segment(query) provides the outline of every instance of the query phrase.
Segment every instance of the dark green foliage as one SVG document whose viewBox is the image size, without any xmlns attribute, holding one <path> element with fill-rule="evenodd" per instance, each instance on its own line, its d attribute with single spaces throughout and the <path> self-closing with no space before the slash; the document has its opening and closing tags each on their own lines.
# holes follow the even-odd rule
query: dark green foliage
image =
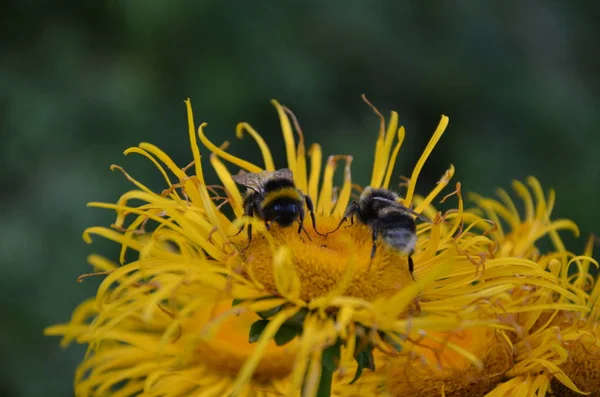
<svg viewBox="0 0 600 397">
<path fill-rule="evenodd" d="M 358 380 L 362 374 L 362 373 L 365 368 L 375 372 L 375 365 L 373 353 L 373 346 L 369 343 L 363 348 L 359 350 L 355 353 L 355 359 L 358 365 L 357 370 L 353 379 L 350 383 L 351 385 Z"/>
<path fill-rule="evenodd" d="M 284 345 L 300 334 L 303 328 L 288 324 L 283 324 L 274 336 L 274 340 L 277 346 L 281 346 Z"/>
<path fill-rule="evenodd" d="M 268 320 L 258 320 L 252 324 L 249 333 L 249 343 L 253 343 L 257 341 L 269 322 Z"/>
</svg>

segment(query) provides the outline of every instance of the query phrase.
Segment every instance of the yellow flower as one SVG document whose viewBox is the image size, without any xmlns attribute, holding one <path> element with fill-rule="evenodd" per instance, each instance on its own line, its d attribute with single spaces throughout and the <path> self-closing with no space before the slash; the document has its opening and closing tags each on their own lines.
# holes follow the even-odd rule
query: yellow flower
<svg viewBox="0 0 600 397">
<path fill-rule="evenodd" d="M 186 101 L 193 162 L 182 169 L 157 147 L 146 142 L 124 152 L 139 154 L 151 160 L 165 180 L 166 190 L 156 193 L 115 165 L 137 187 L 113 203 L 93 203 L 89 205 L 115 210 L 117 218 L 112 228 L 90 227 L 83 235 L 88 243 L 95 234 L 121 244 L 120 265 L 94 255 L 88 259 L 96 272 L 107 275 L 94 298 L 79 305 L 68 323 L 47 328 L 47 335 L 63 335 L 63 346 L 73 341 L 88 345 L 88 353 L 75 376 L 76 396 L 291 395 L 319 396 L 388 395 L 481 395 L 507 384 L 515 390 L 535 375 L 544 375 L 544 388 L 554 379 L 571 390 L 579 390 L 560 366 L 568 347 L 562 346 L 557 335 L 563 332 L 556 319 L 576 315 L 587 319 L 594 308 L 581 280 L 589 281 L 589 257 L 571 258 L 555 231 L 574 224 L 549 220 L 549 204 L 521 223 L 515 212 L 500 210 L 499 204 L 479 198 L 475 210 L 465 210 L 460 183 L 447 197 L 457 201 L 456 207 L 442 214 L 433 204 L 455 173 L 452 165 L 427 196 L 416 195 L 417 180 L 424 164 L 447 127 L 448 119 L 444 116 L 408 180 L 402 203 L 433 220 L 418 224 L 414 274 L 410 274 L 407 256 L 380 243 L 373 259 L 371 230 L 360 223 L 325 236 L 308 226 L 303 237 L 295 227 L 266 226 L 257 219 L 244 217 L 243 198 L 226 164 L 253 173 L 276 170 L 269 147 L 249 124 L 239 123 L 236 136 L 251 135 L 261 150 L 264 166 L 258 166 L 226 152 L 228 143 L 218 146 L 207 137 L 204 123 L 196 131 L 190 101 Z M 351 155 L 329 156 L 323 168 L 321 147 L 315 143 L 306 151 L 304 137 L 292 112 L 273 100 L 280 118 L 287 158 L 297 188 L 308 195 L 315 204 L 317 229 L 328 232 L 336 228 L 352 198 Z M 405 133 L 394 112 L 386 129 L 384 117 L 373 107 L 381 122 L 370 187 L 388 189 Z M 196 137 L 209 151 L 209 160 L 221 183 L 218 187 L 205 184 L 205 164 Z M 533 242 L 549 233 L 558 250 L 541 257 Z M 344 161 L 344 182 L 338 187 L 333 180 L 339 162 Z M 579 277 L 574 282 L 566 273 L 573 262 L 578 262 Z M 248 222 L 253 225 L 252 241 L 238 230 Z M 505 234 L 499 216 L 505 216 L 513 229 Z M 138 251 L 138 260 L 125 261 L 127 250 Z"/>
</svg>

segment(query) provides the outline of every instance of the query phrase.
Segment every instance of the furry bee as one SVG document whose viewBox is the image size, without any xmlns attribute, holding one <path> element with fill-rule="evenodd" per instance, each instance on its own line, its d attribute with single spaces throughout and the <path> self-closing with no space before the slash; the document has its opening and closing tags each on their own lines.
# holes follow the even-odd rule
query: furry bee
<svg viewBox="0 0 600 397">
<path fill-rule="evenodd" d="M 413 252 L 417 241 L 415 220 L 412 216 L 416 216 L 424 221 L 431 222 L 429 219 L 404 206 L 398 202 L 399 195 L 389 189 L 366 187 L 362 193 L 358 201 L 352 201 L 346 210 L 339 224 L 330 234 L 339 229 L 343 223 L 350 219 L 353 226 L 355 215 L 360 222 L 370 227 L 372 234 L 372 241 L 371 260 L 375 255 L 379 236 L 385 244 L 401 252 L 408 254 L 409 271 L 412 275 L 414 268 L 414 263 L 411 256 Z"/>
<path fill-rule="evenodd" d="M 308 235 L 303 225 L 305 213 L 304 204 L 306 204 L 315 231 L 320 235 L 316 228 L 316 222 L 312 200 L 295 186 L 291 169 L 281 169 L 274 171 L 265 171 L 258 173 L 252 173 L 244 172 L 232 177 L 234 181 L 248 189 L 243 203 L 245 215 L 252 217 L 256 216 L 264 221 L 268 231 L 273 222 L 283 227 L 290 226 L 295 220 L 299 221 L 298 233 L 304 232 Z M 252 236 L 252 224 L 250 223 L 247 230 L 249 246 Z M 244 229 L 243 225 L 238 234 Z"/>
</svg>

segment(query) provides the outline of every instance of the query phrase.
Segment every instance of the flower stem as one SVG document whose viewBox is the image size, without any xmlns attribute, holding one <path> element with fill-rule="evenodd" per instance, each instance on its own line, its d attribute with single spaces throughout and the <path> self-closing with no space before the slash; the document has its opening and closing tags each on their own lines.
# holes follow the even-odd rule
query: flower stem
<svg viewBox="0 0 600 397">
<path fill-rule="evenodd" d="M 333 370 L 329 367 L 325 365 L 321 365 L 321 375 L 317 392 L 316 397 L 331 397 L 331 390 L 333 374 Z"/>
</svg>

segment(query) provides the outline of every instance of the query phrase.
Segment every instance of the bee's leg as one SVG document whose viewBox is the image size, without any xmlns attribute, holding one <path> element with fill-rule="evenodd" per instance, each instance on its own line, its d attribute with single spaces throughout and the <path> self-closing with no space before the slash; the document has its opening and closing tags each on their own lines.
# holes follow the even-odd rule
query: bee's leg
<svg viewBox="0 0 600 397">
<path fill-rule="evenodd" d="M 234 234 L 232 235 L 227 236 L 229 237 L 233 237 L 237 236 L 244 230 L 245 226 L 245 224 L 242 224 L 242 225 L 238 231 Z"/>
<path fill-rule="evenodd" d="M 248 243 L 246 246 L 242 251 L 244 251 L 249 248 L 251 242 L 252 236 L 252 223 L 250 223 L 248 224 L 247 233 L 248 239 Z"/>
<path fill-rule="evenodd" d="M 251 201 L 250 201 L 246 199 L 244 202 L 244 215 L 251 217 L 253 216 L 253 209 Z M 244 229 L 246 225 L 245 222 L 236 233 L 232 235 L 228 236 L 229 237 L 234 237 L 240 234 Z"/>
<path fill-rule="evenodd" d="M 371 253 L 371 259 L 373 259 L 375 255 L 376 251 L 377 244 L 376 243 L 378 236 L 378 230 L 375 224 L 372 229 L 372 239 L 373 241 Z"/>
<path fill-rule="evenodd" d="M 378 231 L 377 226 L 376 224 L 372 226 L 372 236 L 373 242 L 372 247 L 370 260 L 368 269 L 370 269 L 371 265 L 372 262 L 376 252 L 377 244 L 376 242 L 378 237 Z"/>
<path fill-rule="evenodd" d="M 326 236 L 335 232 L 341 227 L 344 222 L 346 222 L 349 217 L 354 217 L 354 215 L 359 209 L 358 203 L 356 201 L 352 201 L 346 210 L 342 218 L 336 228 L 329 232 L 324 235 Z"/>
<path fill-rule="evenodd" d="M 408 256 L 408 268 L 411 275 L 413 279 L 415 281 L 413 273 L 414 269 L 414 262 L 412 258 L 412 254 L 411 252 Z"/>
<path fill-rule="evenodd" d="M 253 205 L 252 203 L 249 199 L 245 204 L 245 215 L 252 217 L 254 214 Z M 242 249 L 242 252 L 249 248 L 251 242 L 252 236 L 252 224 L 250 221 L 247 226 L 247 229 L 248 243 L 245 248 Z M 245 224 L 244 223 L 236 235 L 240 233 L 244 228 Z"/>
<path fill-rule="evenodd" d="M 326 234 L 321 233 L 317 230 L 316 223 L 316 218 L 315 216 L 313 203 L 311 199 L 308 195 L 304 195 L 306 205 L 310 216 L 313 227 L 316 233 L 321 236 L 326 236 Z M 302 213 L 301 211 L 302 217 L 304 217 L 303 211 Z M 300 228 L 302 228 L 302 224 L 301 222 Z"/>
<path fill-rule="evenodd" d="M 312 241 L 309 234 L 303 226 L 304 218 L 304 211 L 301 210 L 299 214 L 298 223 L 299 221 L 298 234 L 302 234 L 301 233 L 303 230 L 309 240 L 310 241 Z M 300 238 L 302 239 L 301 235 Z M 313 225 L 314 227 L 314 222 Z M 316 227 L 315 230 L 316 232 Z"/>
<path fill-rule="evenodd" d="M 355 221 L 355 217 L 353 216 L 351 216 L 350 219 L 350 224 L 344 227 L 347 228 L 352 227 L 354 225 Z"/>
</svg>

